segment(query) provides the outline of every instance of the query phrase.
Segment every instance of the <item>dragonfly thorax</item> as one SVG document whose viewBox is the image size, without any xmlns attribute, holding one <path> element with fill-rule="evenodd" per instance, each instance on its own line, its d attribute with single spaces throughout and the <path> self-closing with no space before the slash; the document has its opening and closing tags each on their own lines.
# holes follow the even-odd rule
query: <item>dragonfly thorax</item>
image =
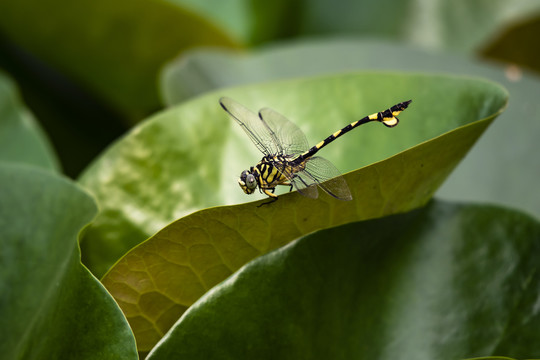
<svg viewBox="0 0 540 360">
<path fill-rule="evenodd" d="M 253 173 L 253 167 L 249 170 L 244 170 L 241 174 L 239 180 L 238 178 L 238 182 L 243 191 L 247 194 L 252 194 L 258 186 L 256 178 L 254 174 Z"/>
<path fill-rule="evenodd" d="M 258 186 L 261 192 L 265 192 L 265 190 L 273 192 L 277 185 L 281 185 L 287 182 L 287 178 L 280 169 L 287 169 L 291 175 L 303 167 L 294 164 L 291 160 L 297 158 L 280 155 L 265 155 L 258 164 L 242 172 L 238 181 L 239 185 L 246 194 L 253 194 Z"/>
</svg>

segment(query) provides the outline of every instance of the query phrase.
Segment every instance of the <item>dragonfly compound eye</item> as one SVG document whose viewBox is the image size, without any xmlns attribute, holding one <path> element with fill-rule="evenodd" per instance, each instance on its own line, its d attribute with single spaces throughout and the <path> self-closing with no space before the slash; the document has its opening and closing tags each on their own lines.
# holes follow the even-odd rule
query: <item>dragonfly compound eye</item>
<svg viewBox="0 0 540 360">
<path fill-rule="evenodd" d="M 247 194 L 252 194 L 255 190 L 257 186 L 257 183 L 254 175 L 247 170 L 244 170 L 241 174 L 240 178 L 239 178 L 238 182 L 243 191 Z"/>
</svg>

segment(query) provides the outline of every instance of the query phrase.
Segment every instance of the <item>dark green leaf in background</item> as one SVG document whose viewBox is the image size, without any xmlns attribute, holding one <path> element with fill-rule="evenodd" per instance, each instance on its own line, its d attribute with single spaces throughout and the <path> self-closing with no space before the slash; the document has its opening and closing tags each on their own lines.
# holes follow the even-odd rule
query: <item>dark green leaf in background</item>
<svg viewBox="0 0 540 360">
<path fill-rule="evenodd" d="M 381 111 L 398 102 L 410 99 L 414 101 L 410 108 L 402 114 L 402 124 L 391 130 L 383 126 L 365 126 L 324 149 L 321 154 L 329 159 L 344 173 L 381 160 L 461 126 L 498 114 L 506 103 L 506 92 L 495 84 L 472 79 L 437 76 L 372 73 L 353 73 L 330 77 L 311 78 L 231 89 L 209 94 L 157 115 L 137 128 L 106 151 L 81 177 L 80 183 L 94 194 L 102 211 L 86 233 L 82 244 L 84 261 L 94 273 L 100 276 L 127 251 L 174 220 L 194 211 L 212 206 L 237 203 L 264 198 L 264 195 L 246 196 L 237 185 L 237 178 L 242 170 L 257 163 L 261 155 L 243 132 L 223 111 L 218 102 L 220 96 L 227 95 L 255 110 L 267 106 L 281 112 L 305 130 L 308 139 L 314 144 L 348 123 L 373 112 Z M 466 137 L 453 144 L 450 149 L 439 149 L 429 156 L 461 149 L 458 156 L 449 161 L 454 165 L 483 129 L 476 128 L 473 138 Z M 398 187 L 402 172 L 409 170 L 405 164 L 400 164 L 395 169 L 388 169 L 389 176 L 380 180 Z M 443 179 L 437 178 L 429 188 L 434 189 Z M 419 178 L 433 176 L 418 170 Z M 416 191 L 430 193 L 424 187 Z"/>
<path fill-rule="evenodd" d="M 306 1 L 302 13 L 302 35 L 339 34 L 352 34 L 397 40 L 406 43 L 433 49 L 447 49 L 459 52 L 473 53 L 491 39 L 502 28 L 513 22 L 540 14 L 540 2 L 533 0 L 519 0 L 510 2 L 498 0 L 432 0 L 428 2 L 413 0 L 370 0 L 366 1 L 344 0 L 335 1 L 323 0 Z"/>
<path fill-rule="evenodd" d="M 216 24 L 234 38 L 245 44 L 257 44 L 294 36 L 299 34 L 301 25 L 301 12 L 305 10 L 303 2 L 283 0 L 271 1 L 245 0 L 222 1 L 218 0 L 167 0 L 171 3 L 190 9 Z"/>
<path fill-rule="evenodd" d="M 78 235 L 82 228 L 95 216 L 97 209 L 92 199 L 74 183 L 34 167 L 4 163 L 0 165 L 0 327 L 2 334 L 0 353 L 6 359 L 137 359 L 134 338 L 122 313 L 114 301 L 103 287 L 80 262 Z"/>
<path fill-rule="evenodd" d="M 25 107 L 13 82 L 6 76 L 0 72 L 0 161 L 9 162 L 19 162 L 37 166 L 54 171 L 59 171 L 59 166 L 58 161 L 49 141 L 30 111 Z"/>
<path fill-rule="evenodd" d="M 25 101 L 39 119 L 54 143 L 67 174 L 74 178 L 106 146 L 126 131 L 128 127 L 161 107 L 158 96 L 157 76 L 163 64 L 186 49 L 198 46 L 236 46 L 233 40 L 212 24 L 184 8 L 158 0 L 112 1 L 78 1 L 54 0 L 50 1 L 22 0 L 0 2 L 0 67 L 9 72 L 19 84 Z"/>
<path fill-rule="evenodd" d="M 540 223 L 520 213 L 496 207 L 456 204 L 437 201 L 420 210 L 376 220 L 354 223 L 314 233 L 253 261 L 208 293 L 189 309 L 147 359 L 232 359 L 245 358 L 268 359 L 413 359 L 417 360 L 454 359 L 491 355 L 530 358 L 540 355 L 540 344 L 537 340 L 540 318 L 537 302 L 540 285 L 538 254 L 540 250 Z"/>
<path fill-rule="evenodd" d="M 311 0 L 306 2 L 241 0 L 223 2 L 218 0 L 197 1 L 193 0 L 170 0 L 170 2 L 190 9 L 218 24 L 230 34 L 241 41 L 251 44 L 257 44 L 283 38 L 342 34 L 367 36 L 377 38 L 391 39 L 421 46 L 425 48 L 450 49 L 454 51 L 472 53 L 477 52 L 509 25 L 540 15 L 540 4 L 535 0 L 498 1 L 494 0 L 432 0 L 428 2 L 422 2 L 415 0 Z"/>
<path fill-rule="evenodd" d="M 489 356 L 487 357 L 477 357 L 469 359 L 465 359 L 468 360 L 516 360 L 508 357 L 494 356 Z"/>
<path fill-rule="evenodd" d="M 74 178 L 110 143 L 126 131 L 129 123 L 125 115 L 114 109 L 102 99 L 53 68 L 29 53 L 21 49 L 0 34 L 0 68 L 7 72 L 16 81 L 21 97 L 25 104 L 32 112 L 47 134 L 57 153 L 64 174 Z"/>
<path fill-rule="evenodd" d="M 0 2 L 0 31 L 11 41 L 90 90 L 133 120 L 138 120 L 160 107 L 156 85 L 157 74 L 164 62 L 186 49 L 195 46 L 235 46 L 234 41 L 213 25 L 197 15 L 177 6 L 158 0 L 105 1 L 80 1 L 54 0 L 48 1 L 23 0 Z"/>
<path fill-rule="evenodd" d="M 534 155 L 540 136 L 540 104 L 537 97 L 540 92 L 540 78 L 532 73 L 520 70 L 515 74 L 508 68 L 453 55 L 416 49 L 408 46 L 377 41 L 342 39 L 330 39 L 293 43 L 266 48 L 250 55 L 208 50 L 195 52 L 180 62 L 175 61 L 166 68 L 162 76 L 163 97 L 168 104 L 174 104 L 194 95 L 219 88 L 255 82 L 267 81 L 284 78 L 345 71 L 355 68 L 374 69 L 397 69 L 401 71 L 443 71 L 485 77 L 502 84 L 509 90 L 511 100 L 508 109 L 480 141 L 473 151 L 449 178 L 438 194 L 446 199 L 489 202 L 495 202 L 527 211 L 540 217 L 540 191 L 531 191 L 531 179 L 540 178 L 540 162 Z M 431 106 L 437 107 L 444 103 L 445 94 L 441 94 L 440 98 L 431 100 Z"/>
<path fill-rule="evenodd" d="M 540 72 L 540 56 L 539 49 L 535 46 L 530 46 L 537 41 L 540 31 L 540 16 L 530 18 L 525 21 L 515 23 L 505 29 L 502 33 L 498 34 L 497 38 L 485 45 L 481 50 L 481 54 L 486 57 L 504 61 L 510 64 L 516 64 Z"/>
</svg>

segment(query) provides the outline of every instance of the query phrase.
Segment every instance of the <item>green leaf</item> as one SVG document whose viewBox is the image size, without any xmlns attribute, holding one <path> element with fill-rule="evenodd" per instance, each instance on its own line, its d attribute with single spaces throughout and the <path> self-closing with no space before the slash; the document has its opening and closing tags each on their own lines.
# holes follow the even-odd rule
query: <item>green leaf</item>
<svg viewBox="0 0 540 360">
<path fill-rule="evenodd" d="M 502 357 L 496 356 L 494 357 L 490 356 L 488 357 L 482 357 L 467 359 L 468 360 L 516 360 L 506 357 Z"/>
<path fill-rule="evenodd" d="M 438 194 L 446 199 L 497 203 L 521 209 L 540 217 L 540 192 L 531 190 L 531 179 L 540 178 L 540 163 L 533 154 L 540 136 L 540 104 L 537 99 L 540 92 L 540 78 L 532 73 L 517 69 L 517 74 L 512 75 L 512 69 L 462 57 L 430 52 L 401 45 L 365 40 L 332 39 L 297 43 L 264 49 L 249 56 L 220 51 L 198 51 L 183 59 L 183 65 L 175 61 L 168 66 L 161 77 L 164 97 L 170 105 L 202 92 L 248 83 L 333 72 L 341 72 L 353 68 L 382 69 L 397 69 L 409 71 L 441 71 L 485 77 L 502 84 L 509 91 L 511 100 L 507 110 L 480 141 L 443 186 Z M 438 104 L 444 96 L 438 99 L 432 99 L 433 104 Z"/>
<path fill-rule="evenodd" d="M 64 174 L 74 178 L 107 146 L 113 141 L 126 132 L 130 123 L 128 117 L 112 108 L 105 100 L 97 96 L 38 59 L 16 47 L 0 35 L 0 68 L 5 70 L 16 83 L 24 103 L 32 112 L 48 136 L 55 149 Z"/>
<path fill-rule="evenodd" d="M 234 42 L 220 30 L 198 16 L 184 9 L 158 0 L 84 1 L 53 0 L 45 2 L 36 0 L 4 1 L 0 3 L 0 30 L 13 44 L 25 50 L 108 101 L 115 109 L 137 120 L 160 106 L 155 84 L 158 72 L 163 63 L 184 50 L 196 46 L 235 46 Z"/>
<path fill-rule="evenodd" d="M 200 209 L 223 204 L 233 204 L 267 197 L 259 194 L 248 197 L 239 189 L 236 180 L 242 170 L 257 163 L 261 155 L 241 130 L 223 111 L 218 102 L 220 96 L 227 95 L 255 110 L 266 106 L 274 108 L 295 122 L 305 131 L 310 142 L 314 144 L 348 123 L 366 115 L 383 110 L 398 102 L 413 99 L 411 107 L 401 116 L 403 123 L 391 130 L 382 126 L 367 125 L 324 149 L 321 154 L 332 162 L 344 173 L 384 159 L 460 126 L 485 118 L 492 119 L 506 104 L 506 92 L 496 85 L 479 80 L 430 75 L 409 75 L 374 73 L 352 73 L 338 76 L 295 80 L 227 90 L 209 94 L 157 115 L 146 122 L 108 149 L 81 177 L 80 183 L 95 195 L 101 211 L 82 242 L 84 263 L 99 277 L 127 251 L 174 220 Z M 420 168 L 425 161 L 435 161 L 433 169 L 414 169 L 397 160 L 394 169 L 381 164 L 369 174 L 373 179 L 349 184 L 351 188 L 375 181 L 374 187 L 353 189 L 359 194 L 357 207 L 363 208 L 363 204 L 379 204 L 380 199 L 413 187 L 418 193 L 408 194 L 394 206 L 399 209 L 406 204 L 425 202 L 490 122 L 477 122 L 449 136 L 457 142 L 449 145 L 445 139 L 430 152 L 420 152 L 412 159 Z M 415 172 L 405 183 L 401 180 L 407 171 Z M 426 182 L 430 183 L 421 189 L 413 184 Z M 441 153 L 440 167 L 434 158 Z M 370 212 L 372 216 L 381 216 L 382 212 Z M 390 193 L 381 193 L 381 187 Z"/>
<path fill-rule="evenodd" d="M 281 195 L 279 201 L 260 208 L 256 206 L 267 200 L 228 207 L 218 207 L 196 212 L 171 224 L 124 256 L 104 277 L 103 282 L 119 303 L 131 324 L 140 350 L 149 350 L 188 307 L 203 294 L 253 258 L 279 247 L 304 234 L 354 221 L 408 211 L 424 204 L 506 103 L 506 92 L 492 83 L 469 79 L 434 76 L 365 73 L 272 84 L 262 86 L 227 90 L 227 94 L 261 106 L 265 98 L 270 104 L 279 100 L 286 113 L 298 114 L 293 119 L 306 119 L 313 124 L 330 114 L 335 119 L 345 119 L 365 102 L 378 104 L 390 102 L 384 98 L 403 98 L 407 92 L 415 101 L 401 117 L 402 123 L 392 135 L 384 126 L 367 128 L 355 134 L 340 139 L 340 146 L 329 147 L 325 154 L 341 168 L 347 170 L 358 168 L 361 162 L 374 164 L 344 175 L 355 200 L 349 202 L 336 200 L 324 194 L 316 201 L 293 193 Z M 235 146 L 250 149 L 243 133 L 239 137 L 227 132 L 229 119 L 215 125 L 221 136 L 230 136 L 223 148 L 230 152 Z M 196 108 L 217 97 L 211 94 L 185 104 L 175 110 L 194 115 Z M 231 155 L 219 149 L 208 155 L 221 154 L 210 164 L 222 163 L 233 164 L 240 155 Z M 230 179 L 236 174 L 228 168 L 222 168 L 224 179 Z M 440 99 L 443 92 L 445 101 L 434 107 L 430 95 Z M 319 102 L 302 106 L 311 93 Z M 314 138 L 322 138 L 329 130 L 314 129 L 319 134 Z M 213 118 L 210 107 L 206 107 L 204 119 Z M 358 151 L 358 143 L 370 153 Z M 391 85 L 393 94 L 382 92 Z M 190 196 L 199 188 L 194 184 Z M 154 141 L 161 141 L 153 131 Z M 85 250 L 93 251 L 91 242 Z M 212 140 L 201 139 L 204 144 Z M 176 200 L 176 195 L 166 194 Z M 334 96 L 327 89 L 334 89 Z M 157 126 L 159 118 L 152 124 Z M 115 166 L 109 163 L 109 170 Z"/>
<path fill-rule="evenodd" d="M 72 182 L 34 167 L 10 164 L 1 164 L 0 170 L 0 327 L 3 331 L 0 352 L 5 359 L 67 359 L 75 357 L 79 359 L 136 359 L 137 355 L 133 336 L 124 317 L 114 301 L 103 287 L 80 262 L 80 254 L 77 241 L 78 234 L 97 212 L 96 205 L 88 195 Z"/>
<path fill-rule="evenodd" d="M 298 34 L 303 7 L 301 2 L 293 2 L 285 0 L 274 1 L 240 0 L 227 1 L 211 0 L 200 1 L 196 0 L 169 0 L 169 2 L 188 8 L 213 22 L 243 43 L 257 44 L 281 38 L 293 36 Z"/>
<path fill-rule="evenodd" d="M 169 0 L 187 7 L 218 24 L 239 39 L 255 44 L 279 38 L 339 34 L 350 34 L 397 40 L 429 48 L 450 49 L 465 52 L 475 52 L 482 48 L 504 29 L 525 19 L 540 15 L 540 4 L 535 0 L 494 1 L 490 0 L 433 0 L 426 4 L 413 0 L 342 0 L 338 3 L 330 0 L 312 0 L 308 2 L 290 2 L 282 1 L 264 2 L 253 0 L 219 1 Z"/>
<path fill-rule="evenodd" d="M 305 4 L 302 14 L 300 35 L 341 34 L 353 33 L 368 36 L 397 40 L 429 48 L 446 49 L 464 52 L 472 52 L 480 48 L 504 27 L 523 19 L 540 15 L 540 4 L 534 0 L 499 1 L 487 0 L 433 0 L 428 3 L 423 3 L 416 0 L 371 0 L 366 1 L 342 0 L 338 5 L 330 0 L 314 0 Z"/>
<path fill-rule="evenodd" d="M 481 49 L 481 56 L 504 61 L 511 64 L 516 64 L 536 71 L 540 71 L 540 51 L 535 47 L 531 47 L 530 44 L 535 41 L 538 33 L 540 33 L 540 16 L 529 18 L 524 21 L 514 23 L 499 33 L 497 37 Z"/>
<path fill-rule="evenodd" d="M 267 359 L 460 359 L 481 355 L 495 355 L 528 358 L 540 353 L 538 334 L 540 319 L 537 303 L 540 280 L 537 255 L 540 250 L 540 223 L 520 213 L 497 207 L 448 203 L 437 201 L 420 210 L 375 220 L 354 223 L 314 233 L 253 261 L 208 293 L 189 309 L 148 358 L 152 360 L 177 358 L 188 359 L 236 359 L 240 358 Z"/>
<path fill-rule="evenodd" d="M 25 107 L 20 98 L 15 85 L 10 79 L 0 72 L 0 161 L 15 162 L 30 164 L 54 171 L 59 171 L 59 164 L 55 154 L 47 138 L 29 110 Z"/>
</svg>

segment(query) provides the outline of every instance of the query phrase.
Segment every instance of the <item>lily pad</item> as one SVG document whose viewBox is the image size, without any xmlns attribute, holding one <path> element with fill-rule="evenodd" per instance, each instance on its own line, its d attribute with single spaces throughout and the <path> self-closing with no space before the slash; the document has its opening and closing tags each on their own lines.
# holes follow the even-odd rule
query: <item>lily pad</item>
<svg viewBox="0 0 540 360">
<path fill-rule="evenodd" d="M 537 254 L 540 250 L 540 223 L 521 213 L 497 207 L 437 202 L 412 212 L 374 220 L 354 223 L 314 233 L 253 261 L 208 293 L 190 308 L 147 358 L 152 360 L 178 358 L 185 359 L 211 358 L 216 359 L 301 359 L 462 359 L 484 354 L 482 359 L 531 358 L 540 353 L 538 334 L 540 323 L 537 305 L 540 276 Z"/>
<path fill-rule="evenodd" d="M 103 279 L 104 284 L 119 303 L 131 324 L 141 351 L 150 350 L 182 313 L 203 294 L 252 259 L 313 231 L 364 219 L 374 218 L 407 211 L 425 204 L 491 121 L 506 105 L 506 92 L 495 84 L 478 80 L 440 76 L 385 74 L 350 74 L 342 76 L 304 80 L 227 90 L 226 94 L 241 98 L 246 103 L 259 103 L 264 99 L 282 103 L 286 113 L 297 113 L 290 118 L 307 119 L 313 125 L 321 115 L 330 113 L 334 119 L 345 118 L 365 101 L 378 103 L 388 96 L 403 98 L 404 94 L 391 94 L 376 91 L 377 87 L 386 82 L 395 84 L 394 92 L 408 92 L 414 100 L 409 109 L 403 113 L 395 134 L 383 126 L 369 128 L 344 138 L 342 143 L 329 148 L 325 154 L 344 171 L 360 167 L 363 161 L 373 164 L 346 174 L 345 178 L 351 190 L 353 201 L 338 201 L 325 194 L 315 201 L 295 193 L 281 195 L 278 201 L 267 206 L 256 207 L 266 200 L 234 206 L 209 208 L 189 215 L 167 226 L 119 260 Z M 249 149 L 251 145 L 244 134 L 226 133 L 230 119 L 218 125 L 221 136 L 227 135 L 232 143 L 224 146 L 228 151 L 234 146 Z M 174 110 L 194 114 L 195 107 L 217 97 L 212 94 L 184 104 Z M 321 100 L 315 105 L 297 107 L 308 94 L 327 94 L 329 98 L 313 96 Z M 222 152 L 218 162 L 239 157 Z M 445 100 L 436 107 L 428 100 L 430 96 Z M 224 179 L 230 179 L 236 174 L 226 167 Z M 329 130 L 314 129 L 321 137 Z M 370 154 L 357 150 L 360 143 Z M 361 91 L 355 96 L 355 90 L 371 89 L 372 93 Z M 335 97 L 329 94 L 328 89 L 336 91 Z M 194 184 L 192 192 L 198 189 Z"/>
<path fill-rule="evenodd" d="M 89 195 L 72 182 L 35 167 L 11 164 L 0 164 L 0 327 L 3 331 L 0 352 L 5 359 L 67 359 L 71 358 L 84 359 L 137 359 L 135 341 L 124 316 L 112 298 L 96 278 L 81 264 L 77 238 L 80 231 L 95 215 L 97 211 L 95 203 Z"/>
<path fill-rule="evenodd" d="M 37 166 L 54 171 L 59 171 L 59 164 L 53 149 L 48 139 L 30 111 L 25 107 L 20 98 L 14 83 L 2 73 L 0 71 L 0 161 L 15 162 L 29 164 Z"/>
</svg>

